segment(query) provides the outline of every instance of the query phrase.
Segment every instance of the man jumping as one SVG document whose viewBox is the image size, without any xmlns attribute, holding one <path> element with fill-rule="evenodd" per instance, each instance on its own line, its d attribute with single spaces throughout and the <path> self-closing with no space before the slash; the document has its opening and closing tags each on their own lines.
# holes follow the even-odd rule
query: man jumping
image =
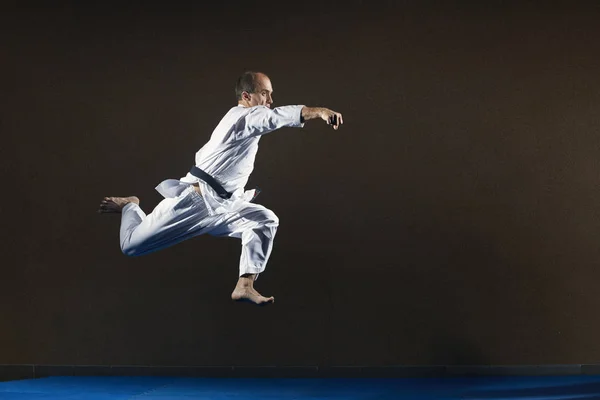
<svg viewBox="0 0 600 400">
<path fill-rule="evenodd" d="M 270 255 L 279 221 L 276 215 L 264 206 L 251 202 L 255 196 L 255 190 L 245 191 L 245 186 L 254 167 L 254 162 L 261 136 L 283 127 L 303 127 L 305 121 L 320 118 L 337 130 L 343 122 L 342 115 L 326 108 L 299 105 L 283 106 L 271 109 L 273 90 L 270 80 L 265 74 L 257 72 L 246 72 L 237 80 L 236 89 L 238 105 L 230 109 L 214 130 L 209 141 L 195 154 L 195 166 L 181 180 L 167 179 L 155 188 L 164 198 L 148 216 L 141 210 L 138 197 L 105 197 L 100 204 L 99 213 L 121 213 L 120 242 L 123 253 L 129 256 L 136 256 L 150 253 L 202 234 L 241 238 L 242 250 L 239 269 L 239 279 L 231 295 L 234 301 L 248 301 L 260 305 L 274 302 L 274 297 L 264 297 L 254 289 L 254 281 L 265 268 Z"/>
</svg>

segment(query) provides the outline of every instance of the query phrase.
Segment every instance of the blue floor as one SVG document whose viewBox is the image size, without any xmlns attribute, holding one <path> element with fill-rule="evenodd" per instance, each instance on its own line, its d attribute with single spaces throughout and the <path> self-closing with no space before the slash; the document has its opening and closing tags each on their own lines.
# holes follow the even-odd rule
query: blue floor
<svg viewBox="0 0 600 400">
<path fill-rule="evenodd" d="M 470 399 L 492 399 L 496 400 L 511 399 L 535 400 L 548 399 L 600 399 L 600 376 L 573 376 L 553 377 L 500 377 L 452 378 L 372 379 L 234 379 L 127 377 L 55 377 L 4 382 L 0 382 L 0 399 L 13 400 L 35 399 L 54 400 L 86 399 L 90 400 L 145 399 L 164 400 L 168 399 L 237 400 L 248 400 L 252 399 L 273 400 L 295 399 L 302 400 L 377 400 Z"/>
</svg>

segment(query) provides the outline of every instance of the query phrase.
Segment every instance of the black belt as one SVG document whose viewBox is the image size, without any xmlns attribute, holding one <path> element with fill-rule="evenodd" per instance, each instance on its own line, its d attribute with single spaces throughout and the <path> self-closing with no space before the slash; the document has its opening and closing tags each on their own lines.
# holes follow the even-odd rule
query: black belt
<svg viewBox="0 0 600 400">
<path fill-rule="evenodd" d="M 193 166 L 190 171 L 191 174 L 205 182 L 214 189 L 217 194 L 222 198 L 227 199 L 231 198 L 232 193 L 226 191 L 222 185 L 214 178 L 206 172 L 195 166 Z"/>
</svg>

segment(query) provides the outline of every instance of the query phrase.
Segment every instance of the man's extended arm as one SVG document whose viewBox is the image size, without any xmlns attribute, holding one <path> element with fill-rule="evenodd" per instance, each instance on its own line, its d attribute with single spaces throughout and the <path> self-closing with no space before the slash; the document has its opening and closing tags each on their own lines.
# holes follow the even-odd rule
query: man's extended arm
<svg viewBox="0 0 600 400">
<path fill-rule="evenodd" d="M 302 126 L 306 120 L 321 118 L 336 129 L 343 123 L 342 115 L 326 108 L 318 107 L 308 107 L 301 105 L 294 105 L 290 106 L 283 106 L 272 109 L 264 106 L 260 106 L 254 107 L 246 114 L 244 118 L 238 121 L 236 137 L 240 139 L 247 137 L 262 135 L 277 129 L 284 127 L 298 127 Z"/>
<path fill-rule="evenodd" d="M 301 111 L 301 118 L 302 122 L 312 119 L 320 118 L 327 122 L 328 124 L 333 126 L 336 131 L 343 122 L 342 114 L 323 107 L 308 107 L 304 106 Z"/>
</svg>

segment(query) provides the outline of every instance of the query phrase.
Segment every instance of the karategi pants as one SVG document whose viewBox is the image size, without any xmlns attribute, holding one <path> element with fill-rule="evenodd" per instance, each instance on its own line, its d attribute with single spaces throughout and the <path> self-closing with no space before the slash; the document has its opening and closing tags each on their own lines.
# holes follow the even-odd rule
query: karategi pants
<svg viewBox="0 0 600 400">
<path fill-rule="evenodd" d="M 190 186 L 175 197 L 166 198 L 159 203 L 150 214 L 146 215 L 136 203 L 129 203 L 123 208 L 120 231 L 120 242 L 123 253 L 129 256 L 144 255 L 165 248 L 199 235 L 226 236 L 240 238 L 242 243 L 242 249 L 239 266 L 239 275 L 248 274 L 258 274 L 264 271 L 272 250 L 274 238 L 280 221 L 272 211 L 261 205 L 248 202 L 241 208 L 233 212 L 210 215 L 202 197 Z"/>
</svg>

